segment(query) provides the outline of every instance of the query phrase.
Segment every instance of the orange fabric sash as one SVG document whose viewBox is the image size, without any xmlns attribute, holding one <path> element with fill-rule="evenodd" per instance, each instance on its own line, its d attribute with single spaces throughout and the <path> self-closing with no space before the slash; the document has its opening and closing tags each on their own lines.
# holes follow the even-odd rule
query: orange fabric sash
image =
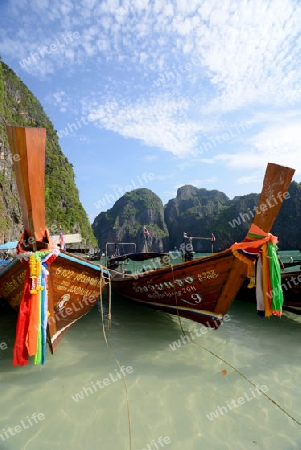
<svg viewBox="0 0 301 450">
<path fill-rule="evenodd" d="M 262 281 L 263 295 L 265 311 L 265 316 L 269 317 L 273 314 L 271 298 L 267 294 L 271 292 L 270 269 L 269 257 L 268 252 L 268 244 L 270 243 L 274 245 L 278 244 L 278 238 L 270 233 L 264 232 L 261 228 L 254 224 L 252 224 L 246 238 L 243 242 L 233 244 L 230 248 L 234 254 L 238 249 L 245 250 L 249 252 L 254 253 L 262 252 Z"/>
</svg>

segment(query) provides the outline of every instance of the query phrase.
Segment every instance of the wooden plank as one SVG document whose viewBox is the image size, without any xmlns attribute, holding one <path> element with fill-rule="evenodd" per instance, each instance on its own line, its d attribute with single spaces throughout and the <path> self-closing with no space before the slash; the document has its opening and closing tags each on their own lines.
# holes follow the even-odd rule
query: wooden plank
<svg viewBox="0 0 301 450">
<path fill-rule="evenodd" d="M 271 229 L 284 201 L 284 194 L 287 192 L 292 180 L 295 170 L 291 168 L 282 166 L 269 162 L 266 170 L 262 189 L 257 208 L 257 211 L 253 223 L 261 228 L 264 232 L 270 232 Z"/>
<path fill-rule="evenodd" d="M 44 236 L 46 226 L 45 219 L 45 156 L 46 134 L 46 129 L 42 128 L 33 128 L 6 126 L 9 144 L 12 155 L 16 181 L 20 197 L 20 204 L 23 218 L 24 228 L 29 237 L 33 237 L 37 241 L 42 241 Z"/>
</svg>

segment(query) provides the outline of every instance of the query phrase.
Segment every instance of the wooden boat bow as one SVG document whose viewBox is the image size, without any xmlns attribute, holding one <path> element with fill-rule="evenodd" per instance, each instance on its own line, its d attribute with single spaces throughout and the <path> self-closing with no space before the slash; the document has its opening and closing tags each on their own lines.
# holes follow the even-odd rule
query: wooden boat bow
<svg viewBox="0 0 301 450">
<path fill-rule="evenodd" d="M 0 272 L 0 297 L 6 299 L 11 306 L 19 312 L 18 316 L 14 349 L 13 365 L 27 365 L 29 356 L 34 356 L 35 364 L 44 363 L 45 359 L 47 340 L 51 352 L 55 351 L 61 338 L 66 331 L 92 308 L 98 300 L 100 293 L 106 285 L 108 272 L 101 267 L 62 251 L 52 240 L 46 227 L 45 206 L 45 163 L 46 129 L 34 128 L 7 126 L 7 132 L 9 145 L 12 155 L 24 225 L 24 231 L 17 246 L 17 258 L 13 261 Z"/>
<path fill-rule="evenodd" d="M 268 163 L 265 174 L 262 189 L 257 208 L 255 217 L 252 223 L 257 226 L 267 233 L 270 232 L 282 205 L 295 172 L 295 169 L 278 165 L 274 163 Z"/>
<path fill-rule="evenodd" d="M 6 126 L 9 145 L 12 155 L 14 168 L 19 195 L 24 227 L 24 243 L 28 251 L 31 247 L 35 250 L 49 247 L 45 233 L 46 226 L 45 211 L 45 157 L 46 135 L 46 129 L 42 128 L 32 128 L 24 127 Z"/>
</svg>

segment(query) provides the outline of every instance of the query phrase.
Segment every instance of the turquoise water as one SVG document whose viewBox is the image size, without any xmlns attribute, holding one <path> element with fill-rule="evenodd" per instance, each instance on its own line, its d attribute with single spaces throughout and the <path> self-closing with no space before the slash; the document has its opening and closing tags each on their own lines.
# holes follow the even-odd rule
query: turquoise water
<svg viewBox="0 0 301 450">
<path fill-rule="evenodd" d="M 100 314 L 96 307 L 75 325 L 63 338 L 55 355 L 48 353 L 45 366 L 11 367 L 16 317 L 12 311 L 2 311 L 0 317 L 0 450 L 102 449 L 146 450 L 253 449 L 275 449 L 288 450 L 301 448 L 301 352 L 300 317 L 288 313 L 281 319 L 260 319 L 256 314 L 255 305 L 234 302 L 229 312 L 230 320 L 217 330 L 201 334 L 199 325 L 181 318 L 181 323 L 190 340 L 184 335 L 177 317 L 145 308 L 114 296 L 112 300 L 112 329 L 106 333 L 110 349 L 106 345 L 102 329 Z M 123 377 L 115 357 L 123 368 Z M 107 310 L 107 299 L 103 300 Z M 128 407 L 131 423 L 129 427 Z"/>
</svg>

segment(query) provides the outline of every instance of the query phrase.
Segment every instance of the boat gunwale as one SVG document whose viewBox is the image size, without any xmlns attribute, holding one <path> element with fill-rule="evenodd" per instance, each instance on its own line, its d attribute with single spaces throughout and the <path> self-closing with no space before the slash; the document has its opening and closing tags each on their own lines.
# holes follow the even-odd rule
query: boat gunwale
<svg viewBox="0 0 301 450">
<path fill-rule="evenodd" d="M 19 260 L 18 258 L 14 258 L 10 263 L 3 267 L 4 268 L 0 270 L 0 280 L 2 276 L 3 275 L 13 267 Z"/>
<path fill-rule="evenodd" d="M 147 277 L 157 275 L 158 273 L 162 274 L 164 273 L 177 271 L 192 267 L 196 265 L 205 263 L 209 261 L 214 261 L 224 257 L 230 256 L 232 255 L 235 259 L 235 256 L 230 248 L 212 255 L 209 255 L 204 257 L 200 257 L 191 261 L 182 262 L 174 265 L 170 265 L 166 267 L 155 268 L 144 272 L 134 273 L 129 274 L 127 273 L 123 273 L 122 271 L 114 270 L 111 271 L 112 277 L 112 281 L 114 282 L 126 280 L 134 280 L 138 281 L 140 278 L 142 282 L 142 280 Z M 118 277 L 118 275 L 123 275 L 123 277 Z"/>
<path fill-rule="evenodd" d="M 70 261 L 78 263 L 84 266 L 86 266 L 92 269 L 94 269 L 98 271 L 101 271 L 101 267 L 103 267 L 102 269 L 103 273 L 109 276 L 111 276 L 107 268 L 104 268 L 103 266 L 84 260 L 84 259 L 77 256 L 75 256 L 64 251 L 60 251 L 60 252 L 57 257 L 61 257 Z"/>
<path fill-rule="evenodd" d="M 86 266 L 97 271 L 101 271 L 101 269 L 100 265 L 94 264 L 77 257 L 73 256 L 72 257 L 70 253 L 60 251 L 60 252 L 57 257 L 57 258 L 62 257 L 62 258 L 82 265 L 82 266 Z M 0 272 L 0 280 L 2 275 L 3 275 L 13 267 L 18 261 L 21 262 L 19 258 L 17 257 L 16 257 L 7 265 L 3 267 L 3 268 Z M 105 275 L 110 276 L 111 276 L 107 269 L 103 268 L 102 270 Z"/>
</svg>

